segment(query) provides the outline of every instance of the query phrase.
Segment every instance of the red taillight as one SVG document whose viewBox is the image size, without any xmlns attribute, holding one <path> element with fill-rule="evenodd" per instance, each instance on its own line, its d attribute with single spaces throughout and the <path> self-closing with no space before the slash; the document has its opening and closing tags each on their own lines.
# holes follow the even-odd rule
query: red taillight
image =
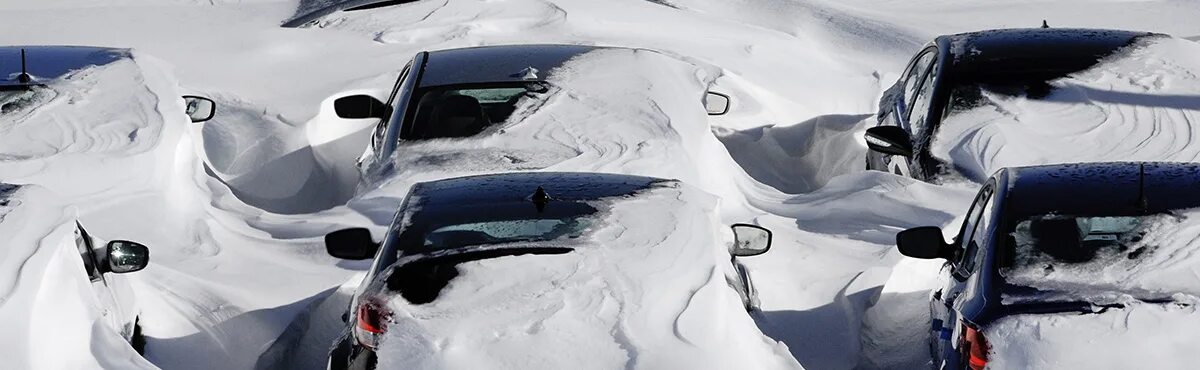
<svg viewBox="0 0 1200 370">
<path fill-rule="evenodd" d="M 373 302 L 367 302 L 360 304 L 357 313 L 357 323 L 355 327 L 354 333 L 360 344 L 371 348 L 375 348 L 379 342 L 387 328 L 387 322 L 390 317 L 390 312 Z"/>
<path fill-rule="evenodd" d="M 985 368 L 987 364 L 988 353 L 990 348 L 986 339 L 982 332 L 978 330 L 966 322 L 962 322 L 961 332 L 961 336 L 959 344 L 960 353 L 964 359 L 968 360 L 968 368 L 974 370 L 981 370 Z"/>
<path fill-rule="evenodd" d="M 361 329 L 374 334 L 381 334 L 386 328 L 383 318 L 377 307 L 371 304 L 363 304 L 359 306 L 358 316 L 358 325 Z"/>
</svg>

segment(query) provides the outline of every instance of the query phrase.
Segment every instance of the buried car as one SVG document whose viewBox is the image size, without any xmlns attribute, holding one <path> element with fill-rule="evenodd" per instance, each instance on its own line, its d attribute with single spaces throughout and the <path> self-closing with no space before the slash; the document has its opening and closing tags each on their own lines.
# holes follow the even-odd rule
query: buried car
<svg viewBox="0 0 1200 370">
<path fill-rule="evenodd" d="M 380 244 L 375 243 L 366 229 L 345 229 L 325 236 L 329 254 L 343 259 L 375 259 L 345 315 L 349 327 L 330 353 L 329 368 L 500 368 L 624 367 L 633 361 L 652 368 L 736 367 L 749 361 L 751 367 L 790 367 L 794 360 L 771 346 L 744 310 L 756 310 L 757 298 L 750 276 L 736 258 L 766 253 L 771 244 L 771 231 L 754 225 L 733 225 L 733 248 L 726 247 L 715 227 L 714 198 L 674 180 L 615 174 L 539 172 L 471 176 L 415 184 Z"/>
<path fill-rule="evenodd" d="M 1129 135 L 1138 122 L 1178 121 L 1182 126 L 1190 120 L 1169 116 L 1125 122 L 1108 122 L 1123 116 L 1144 116 L 1120 105 L 1139 105 L 1137 96 L 1113 102 L 1100 92 L 1117 90 L 1122 85 L 1106 79 L 1060 82 L 1059 80 L 1090 69 L 1127 47 L 1138 45 L 1141 40 L 1169 38 L 1160 34 L 1113 30 L 1035 28 L 995 30 L 940 36 L 921 50 L 911 60 L 898 81 L 883 94 L 876 117 L 878 125 L 867 130 L 865 137 L 867 147 L 866 168 L 931 181 L 953 170 L 982 180 L 995 171 L 948 160 L 955 150 L 968 150 L 965 156 L 1007 159 L 995 152 L 1005 152 L 1004 141 L 980 134 L 949 137 L 952 125 L 970 126 L 988 121 L 1018 124 L 994 127 L 994 131 L 1014 130 L 1023 126 L 1029 129 L 1014 135 L 1012 140 L 1026 140 L 1041 148 L 1066 146 L 1073 143 L 1050 143 L 1039 140 L 1039 134 L 1062 140 L 1087 133 L 1103 124 L 1120 132 L 1115 136 Z M 1131 63 L 1139 75 L 1162 80 L 1174 67 L 1151 63 Z M 1059 162 L 1096 161 L 1085 154 L 1052 153 L 1045 155 Z M 1019 160 L 1002 167 L 1048 163 L 1036 152 L 1033 159 Z M 1132 86 L 1127 90 L 1139 94 L 1155 93 L 1154 87 Z M 1108 112 L 1063 111 L 1098 107 Z M 972 141 L 982 143 L 983 149 L 971 147 Z M 1153 125 L 1141 123 L 1145 130 L 1151 130 Z M 1181 111 L 1176 103 L 1167 109 Z M 1061 103 L 1055 108 L 1045 108 L 1051 103 Z M 1109 153 L 1125 153 L 1114 147 Z M 1131 158 L 1132 154 L 1110 159 Z M 1010 145 L 1009 152 L 1020 150 Z"/>
<path fill-rule="evenodd" d="M 923 227 L 902 231 L 895 239 L 900 252 L 908 257 L 946 260 L 941 273 L 944 285 L 933 292 L 930 303 L 931 316 L 930 347 L 935 367 L 945 369 L 1020 368 L 1061 368 L 1090 363 L 1102 368 L 1161 367 L 1147 362 L 1150 358 L 1171 359 L 1164 363 L 1187 369 L 1197 357 L 1188 339 L 1194 335 L 1193 323 L 1200 283 L 1194 272 L 1200 265 L 1195 240 L 1200 239 L 1198 222 L 1200 163 L 1129 162 L 1051 165 L 1003 169 L 994 175 L 980 190 L 954 240 L 947 244 L 939 227 Z M 1136 334 L 1139 330 L 1149 332 L 1160 340 Z"/>
<path fill-rule="evenodd" d="M 369 95 L 355 95 L 336 98 L 333 103 L 337 117 L 348 119 L 378 119 L 367 148 L 358 161 L 358 172 L 367 183 L 375 182 L 394 167 L 392 160 L 399 146 L 418 141 L 472 137 L 479 135 L 510 120 L 527 116 L 537 109 L 554 87 L 548 79 L 555 70 L 570 61 L 592 51 L 621 48 L 611 48 L 577 45 L 502 45 L 419 52 L 404 68 L 385 103 Z M 702 103 L 709 115 L 726 114 L 731 101 L 727 95 L 707 91 L 703 96 L 696 96 L 696 103 Z"/>
<path fill-rule="evenodd" d="M 82 356 L 63 358 L 47 358 L 37 355 L 39 347 L 69 352 L 90 352 L 95 356 L 122 355 L 104 347 L 112 341 L 97 339 L 105 331 L 122 338 L 139 353 L 143 353 L 145 344 L 139 323 L 139 308 L 126 274 L 141 270 L 148 264 L 149 248 L 135 242 L 119 240 L 105 242 L 91 236 L 75 218 L 71 209 L 57 202 L 57 195 L 35 185 L 12 185 L 0 183 L 0 233 L 5 239 L 0 254 L 0 296 L 4 297 L 0 307 L 0 326 L 11 337 L 3 351 L 6 363 L 18 368 L 59 368 L 102 367 L 80 363 Z M 82 338 L 83 342 L 63 337 Z"/>
</svg>

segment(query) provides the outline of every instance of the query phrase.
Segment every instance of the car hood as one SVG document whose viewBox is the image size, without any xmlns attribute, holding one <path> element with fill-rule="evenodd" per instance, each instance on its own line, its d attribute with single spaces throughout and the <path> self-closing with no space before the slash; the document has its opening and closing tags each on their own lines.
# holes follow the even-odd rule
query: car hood
<svg viewBox="0 0 1200 370">
<path fill-rule="evenodd" d="M 1195 350 L 1194 337 L 1200 329 L 1195 297 L 1190 297 L 1182 301 L 1167 303 L 1126 302 L 1121 306 L 1090 313 L 1024 314 L 1007 316 L 992 323 L 984 331 L 990 346 L 988 369 L 1080 368 L 1149 368 L 1180 369 L 1191 368 L 1200 358 L 1200 352 Z"/>
<path fill-rule="evenodd" d="M 799 368 L 784 346 L 764 336 L 743 308 L 738 294 L 727 286 L 726 275 L 732 271 L 727 246 L 730 236 L 719 226 L 713 212 L 716 201 L 709 195 L 683 186 L 657 189 L 616 202 L 600 216 L 603 222 L 578 240 L 558 245 L 569 253 L 508 256 L 471 261 L 457 265 L 458 273 L 431 303 L 415 304 L 397 296 L 388 303 L 392 316 L 378 353 L 381 368 L 434 368 L 451 369 L 498 368 L 546 369 L 571 368 Z M 491 247 L 472 249 L 469 253 L 499 249 Z M 539 246 L 547 251 L 552 242 Z"/>
</svg>

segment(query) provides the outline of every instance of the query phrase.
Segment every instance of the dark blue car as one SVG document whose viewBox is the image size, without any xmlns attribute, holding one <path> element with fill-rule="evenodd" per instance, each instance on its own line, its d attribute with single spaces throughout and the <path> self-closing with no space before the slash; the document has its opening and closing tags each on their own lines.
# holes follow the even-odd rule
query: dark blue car
<svg viewBox="0 0 1200 370">
<path fill-rule="evenodd" d="M 994 174 L 979 191 L 954 241 L 945 242 L 940 228 L 931 226 L 904 230 L 895 238 L 900 253 L 914 258 L 947 260 L 941 275 L 945 285 L 935 289 L 930 300 L 931 319 L 930 347 L 935 367 L 943 369 L 983 369 L 990 354 L 985 328 L 1003 317 L 1020 314 L 1093 313 L 1125 307 L 1120 303 L 1090 298 L 1104 294 L 1128 295 L 1142 302 L 1163 303 L 1172 301 L 1171 291 L 1120 289 L 1121 282 L 1087 281 L 1047 289 L 1040 281 L 1021 280 L 1025 270 L 1065 270 L 1091 263 L 1133 263 L 1154 253 L 1171 253 L 1138 243 L 1156 230 L 1151 225 L 1164 217 L 1180 218 L 1178 211 L 1200 207 L 1200 163 L 1138 163 L 1134 162 L 1049 165 L 1003 169 Z M 1086 291 L 1099 294 L 1080 294 Z"/>
<path fill-rule="evenodd" d="M 1052 88 L 1047 82 L 1093 67 L 1102 59 L 1144 38 L 1164 35 L 1141 32 L 1087 29 L 1028 28 L 992 30 L 940 36 L 918 51 L 908 64 L 900 78 L 882 96 L 876 118 L 879 124 L 866 130 L 865 141 L 870 149 L 866 156 L 866 169 L 885 171 L 922 180 L 931 180 L 952 169 L 933 156 L 930 147 L 941 123 L 954 114 L 979 105 L 983 93 L 1024 96 L 1034 99 L 1047 95 Z"/>
</svg>

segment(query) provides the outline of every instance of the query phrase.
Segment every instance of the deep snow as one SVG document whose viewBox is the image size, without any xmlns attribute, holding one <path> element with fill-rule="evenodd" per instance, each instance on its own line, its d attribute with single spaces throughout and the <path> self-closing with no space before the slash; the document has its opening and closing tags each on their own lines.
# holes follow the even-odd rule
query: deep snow
<svg viewBox="0 0 1200 370">
<path fill-rule="evenodd" d="M 295 1 L 108 0 L 104 1 L 52 0 L 0 5 L 0 44 L 71 44 L 132 47 L 135 58 L 124 71 L 97 71 L 93 91 L 150 91 L 131 99 L 115 94 L 88 95 L 83 104 L 104 103 L 103 114 L 67 106 L 39 113 L 64 129 L 59 135 L 33 129 L 47 141 L 19 141 L 1 150 L 46 154 L 44 143 L 86 143 L 45 158 L 0 162 L 1 181 L 38 184 L 58 193 L 58 200 L 78 207 L 84 224 L 98 237 L 135 239 L 152 247 L 151 267 L 131 276 L 143 307 L 149 361 L 162 368 L 320 368 L 351 287 L 366 264 L 337 261 L 324 255 L 320 236 L 346 226 L 367 226 L 381 232 L 410 181 L 461 172 L 420 172 L 355 198 L 353 161 L 361 152 L 372 122 L 335 119 L 331 97 L 366 91 L 383 96 L 404 64 L 417 50 L 523 42 L 571 42 L 651 48 L 664 54 L 605 55 L 610 61 L 656 59 L 649 68 L 618 63 L 572 78 L 593 95 L 562 96 L 553 116 L 505 133 L 505 137 L 541 137 L 558 149 L 536 153 L 569 154 L 540 163 L 554 170 L 598 170 L 677 177 L 721 198 L 721 223 L 752 221 L 776 230 L 775 248 L 766 256 L 748 261 L 762 297 L 762 311 L 751 316 L 765 334 L 785 345 L 801 366 L 818 369 L 911 368 L 924 363 L 927 298 L 937 264 L 902 260 L 891 245 L 893 234 L 904 227 L 953 224 L 975 192 L 972 183 L 932 185 L 861 170 L 860 121 L 873 115 L 879 91 L 893 82 L 908 57 L 932 36 L 987 28 L 1050 25 L 1150 30 L 1195 39 L 1200 6 L 1196 1 L 971 1 L 669 0 L 673 7 L 643 0 L 433 0 L 334 17 L 321 29 L 282 29 L 277 25 L 294 13 Z M 218 99 L 218 117 L 204 124 L 187 124 L 176 95 L 197 92 Z M 589 125 L 571 133 L 575 120 L 604 121 L 580 105 L 603 111 L 609 103 L 641 131 L 620 133 Z M 117 350 L 69 357 L 61 367 L 129 367 L 138 361 Z M 706 118 L 698 106 L 698 93 L 708 85 L 734 97 L 730 115 Z M 459 152 L 504 142 L 494 136 L 473 141 L 430 143 L 409 150 Z M 62 356 L 44 349 L 58 337 L 4 335 L 3 343 L 28 342 L 34 356 Z M 1195 61 L 1194 42 L 1175 40 L 1170 54 L 1147 54 Z M 100 127 L 138 129 L 135 138 L 111 140 Z M 644 100 L 625 100 L 627 86 L 605 84 L 607 77 L 634 84 Z M 654 156 L 641 157 L 634 147 L 614 144 L 647 141 Z M 1164 149 L 1158 144 L 1135 149 L 1130 155 L 1152 157 Z M 1195 88 L 1180 78 L 1166 87 Z M 650 102 L 667 104 L 657 116 Z M 120 345 L 96 340 L 95 346 Z"/>
</svg>

